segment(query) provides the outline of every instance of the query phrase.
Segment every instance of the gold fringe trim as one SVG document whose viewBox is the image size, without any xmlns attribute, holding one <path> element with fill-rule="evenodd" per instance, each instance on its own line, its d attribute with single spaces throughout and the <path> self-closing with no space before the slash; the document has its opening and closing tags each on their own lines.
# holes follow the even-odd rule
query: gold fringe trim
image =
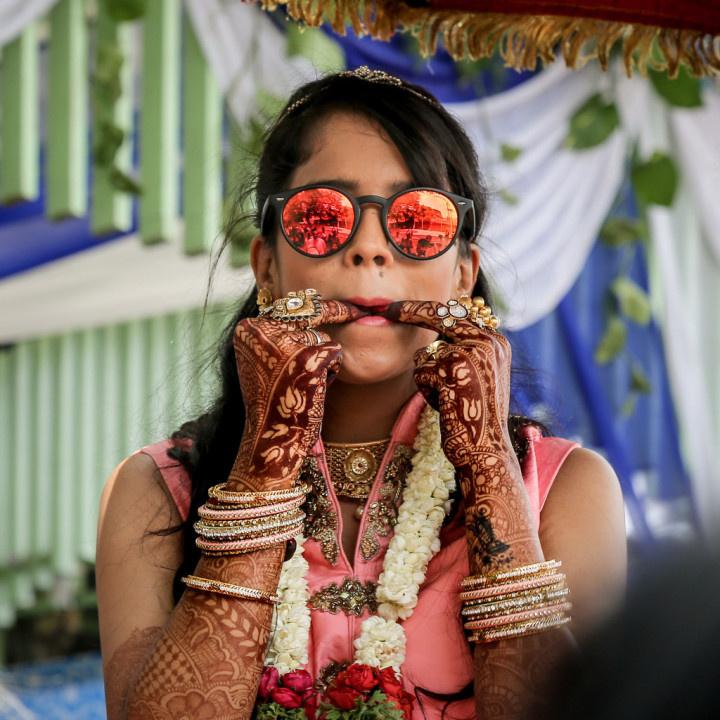
<svg viewBox="0 0 720 720">
<path fill-rule="evenodd" d="M 666 72 L 673 79 L 683 63 L 692 76 L 720 76 L 720 37 L 696 31 L 560 16 L 540 16 L 470 13 L 412 8 L 397 0 L 259 0 L 263 9 L 272 10 L 286 4 L 289 16 L 314 28 L 327 21 L 338 34 L 345 35 L 346 24 L 350 24 L 356 34 L 387 40 L 399 29 L 416 36 L 423 56 L 435 54 L 440 37 L 450 55 L 456 60 L 475 60 L 491 56 L 496 48 L 507 66 L 519 70 L 536 70 L 538 58 L 545 64 L 555 61 L 555 50 L 558 45 L 568 68 L 577 69 L 596 58 L 603 70 L 607 71 L 611 52 L 616 43 L 621 43 L 626 74 L 631 78 L 634 67 L 645 77 L 649 68 Z"/>
</svg>

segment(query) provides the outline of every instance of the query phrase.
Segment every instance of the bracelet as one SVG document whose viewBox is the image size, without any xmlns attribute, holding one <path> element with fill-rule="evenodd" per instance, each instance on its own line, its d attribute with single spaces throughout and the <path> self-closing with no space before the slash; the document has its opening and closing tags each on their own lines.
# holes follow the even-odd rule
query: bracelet
<svg viewBox="0 0 720 720">
<path fill-rule="evenodd" d="M 544 573 L 549 573 L 558 569 L 563 563 L 558 560 L 550 560 L 514 568 L 485 575 L 479 575 L 469 576 L 463 579 L 460 584 L 460 588 L 476 588 L 485 587 L 492 583 Z"/>
<path fill-rule="evenodd" d="M 220 551 L 234 551 L 234 554 L 243 554 L 254 550 L 272 547 L 295 537 L 303 531 L 303 524 L 292 526 L 292 527 L 280 533 L 272 535 L 242 540 L 228 541 L 217 541 L 207 540 L 201 537 L 196 538 L 195 543 L 198 548 L 210 554 Z"/>
<path fill-rule="evenodd" d="M 239 520 L 252 519 L 271 516 L 292 510 L 301 506 L 305 501 L 305 497 L 301 496 L 288 501 L 257 507 L 226 509 L 219 509 L 227 506 L 214 503 L 205 503 L 198 508 L 198 514 L 200 518 L 210 520 Z"/>
<path fill-rule="evenodd" d="M 203 521 L 196 522 L 193 526 L 194 530 L 202 537 L 207 539 L 220 538 L 244 538 L 261 536 L 265 535 L 268 531 L 274 531 L 281 530 L 289 526 L 294 526 L 303 521 L 305 516 L 301 511 L 300 515 L 296 514 L 284 519 L 280 519 L 254 526 L 252 525 L 238 524 L 223 526 L 211 525 Z"/>
<path fill-rule="evenodd" d="M 488 642 L 503 639 L 531 635 L 546 630 L 561 626 L 571 621 L 570 617 L 563 613 L 558 614 L 537 620 L 533 620 L 512 625 L 502 628 L 484 631 L 479 631 L 469 637 L 469 642 Z"/>
<path fill-rule="evenodd" d="M 272 595 L 259 590 L 216 580 L 208 579 L 193 575 L 182 576 L 181 581 L 188 587 L 195 590 L 210 592 L 239 599 L 245 599 L 256 600 L 272 604 L 276 604 L 280 601 L 276 595 Z"/>
<path fill-rule="evenodd" d="M 469 621 L 464 624 L 465 630 L 483 630 L 493 628 L 500 628 L 530 620 L 551 616 L 561 611 L 564 613 L 571 609 L 572 603 L 566 601 L 562 601 L 533 609 L 489 618 L 478 619 Z"/>
<path fill-rule="evenodd" d="M 494 599 L 490 602 L 466 605 L 461 611 L 461 615 L 468 617 L 479 616 L 488 617 L 494 614 L 507 612 L 520 608 L 530 608 L 544 604 L 550 601 L 566 597 L 569 593 L 569 588 L 558 584 L 554 589 L 542 589 L 527 593 L 515 593 L 513 597 L 502 599 Z"/>
<path fill-rule="evenodd" d="M 208 491 L 208 495 L 223 504 L 238 505 L 249 507 L 263 506 L 278 501 L 282 501 L 294 499 L 306 495 L 310 488 L 306 483 L 293 488 L 281 490 L 259 491 L 231 491 L 225 490 L 228 482 L 223 482 L 210 487 Z"/>
<path fill-rule="evenodd" d="M 506 583 L 495 586 L 469 590 L 460 593 L 460 599 L 464 601 L 470 600 L 474 600 L 496 596 L 502 593 L 507 593 L 537 588 L 564 582 L 566 577 L 564 573 L 554 573 L 539 577 L 510 583 Z"/>
</svg>

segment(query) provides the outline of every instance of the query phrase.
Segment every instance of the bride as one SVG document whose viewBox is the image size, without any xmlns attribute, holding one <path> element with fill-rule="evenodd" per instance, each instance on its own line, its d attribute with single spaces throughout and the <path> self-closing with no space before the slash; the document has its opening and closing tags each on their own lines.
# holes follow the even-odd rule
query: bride
<svg viewBox="0 0 720 720">
<path fill-rule="evenodd" d="M 97 586 L 108 717 L 114 718 L 307 718 L 356 716 L 398 718 L 515 718 L 543 695 L 543 679 L 553 663 L 617 604 L 624 590 L 626 559 L 623 502 L 615 472 L 601 456 L 510 412 L 511 348 L 494 315 L 478 236 L 486 214 L 486 197 L 472 144 L 459 125 L 427 91 L 377 71 L 362 69 L 327 76 L 297 89 L 267 134 L 254 187 L 259 233 L 252 242 L 251 263 L 257 286 L 229 324 L 218 352 L 222 388 L 211 410 L 171 435 L 130 455 L 109 476 L 101 500 L 97 553 Z"/>
</svg>

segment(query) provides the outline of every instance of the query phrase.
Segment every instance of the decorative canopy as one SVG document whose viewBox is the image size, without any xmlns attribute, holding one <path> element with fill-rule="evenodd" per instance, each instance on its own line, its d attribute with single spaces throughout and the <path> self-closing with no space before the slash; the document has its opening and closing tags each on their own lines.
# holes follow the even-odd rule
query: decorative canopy
<svg viewBox="0 0 720 720">
<path fill-rule="evenodd" d="M 269 10 L 285 5 L 290 16 L 314 27 L 328 21 L 338 33 L 344 33 L 346 24 L 350 24 L 355 32 L 387 40 L 398 30 L 409 32 L 418 38 L 421 51 L 426 55 L 434 54 L 439 39 L 455 59 L 478 59 L 490 56 L 497 49 L 507 65 L 519 69 L 535 70 L 539 58 L 546 64 L 554 61 L 557 51 L 561 53 L 568 67 L 579 68 L 593 58 L 606 70 L 612 52 L 621 52 L 629 77 L 634 66 L 645 76 L 648 68 L 667 71 L 670 77 L 676 76 L 682 63 L 695 76 L 720 76 L 720 2 L 695 0 L 606 0 L 602 3 L 589 0 L 380 0 L 259 0 L 262 7 Z"/>
</svg>

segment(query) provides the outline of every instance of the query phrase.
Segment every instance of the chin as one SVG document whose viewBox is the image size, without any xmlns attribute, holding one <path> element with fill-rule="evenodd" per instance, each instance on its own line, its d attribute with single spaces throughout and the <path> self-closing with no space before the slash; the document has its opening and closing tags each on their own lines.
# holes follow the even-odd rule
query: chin
<svg viewBox="0 0 720 720">
<path fill-rule="evenodd" d="M 411 375 L 413 371 L 412 356 L 408 357 L 406 352 L 399 354 L 380 350 L 373 352 L 369 347 L 363 347 L 356 350 L 350 347 L 344 346 L 343 351 L 343 359 L 340 371 L 338 375 L 338 380 L 350 384 L 371 384 L 383 382 Z"/>
</svg>

